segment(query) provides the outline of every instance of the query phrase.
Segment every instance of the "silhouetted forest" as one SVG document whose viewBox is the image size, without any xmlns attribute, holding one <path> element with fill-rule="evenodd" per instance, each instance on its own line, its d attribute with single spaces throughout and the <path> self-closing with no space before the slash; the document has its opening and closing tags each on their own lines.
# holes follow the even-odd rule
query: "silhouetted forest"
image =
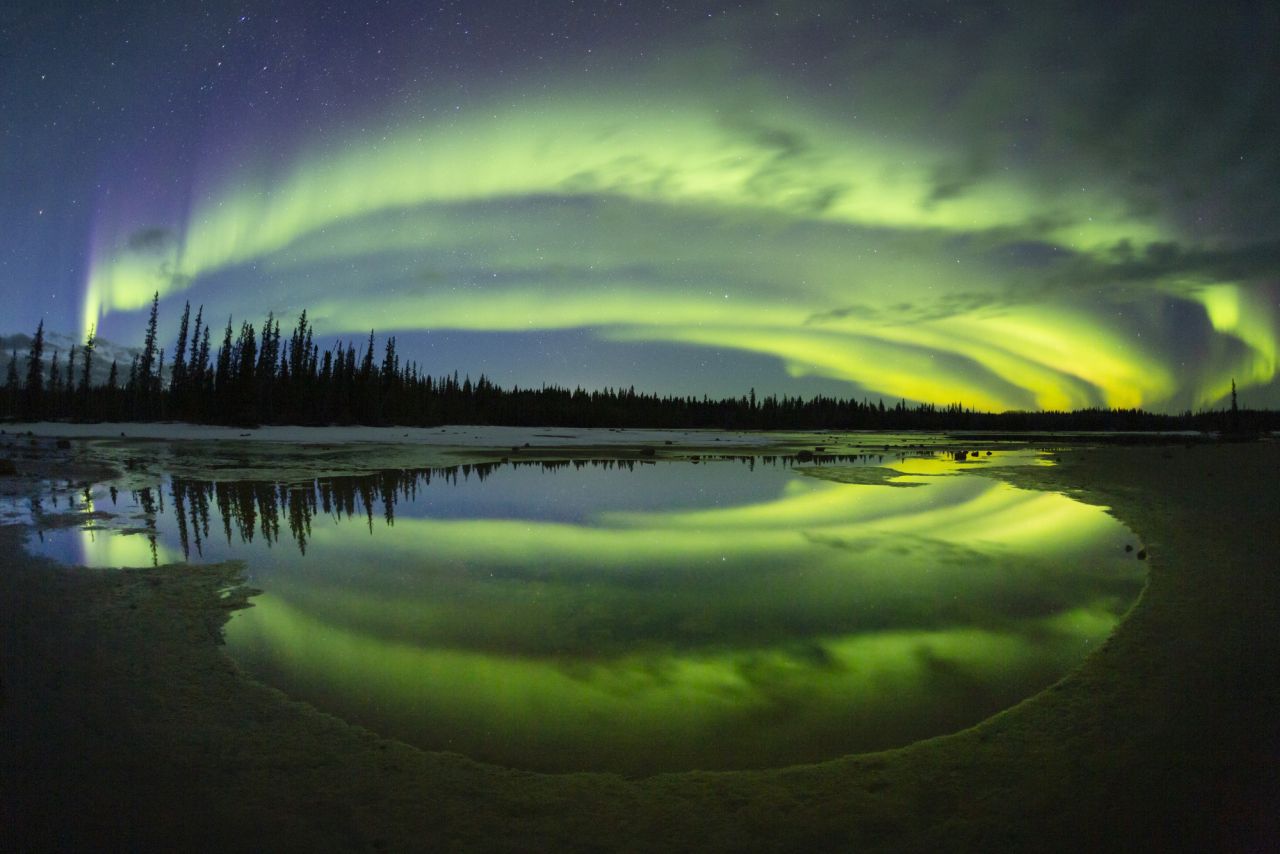
<svg viewBox="0 0 1280 854">
<path fill-rule="evenodd" d="M 742 397 L 717 399 L 647 394 L 634 389 L 500 388 L 484 377 L 433 376 L 415 361 L 402 361 L 393 335 L 377 346 L 372 330 L 366 342 L 340 341 L 323 351 L 314 340 L 314 329 L 303 312 L 286 339 L 278 319 L 268 316 L 259 331 L 252 323 L 228 321 L 217 340 L 200 307 L 192 320 L 190 304 L 183 309 L 176 343 L 167 356 L 157 339 L 158 297 L 153 302 L 143 346 L 127 367 L 112 362 L 106 383 L 91 382 L 96 337 L 91 330 L 83 346 L 71 348 L 65 358 L 45 358 L 43 322 L 36 331 L 26 358 L 11 352 L 0 402 L 0 418 L 94 421 L 178 421 L 245 426 L 265 424 L 434 426 L 452 424 L 528 426 L 834 430 L 1217 430 L 1234 433 L 1280 428 L 1280 411 L 1238 409 L 1233 389 L 1232 409 L 1168 415 L 1133 409 L 1088 409 L 1069 412 L 976 412 L 959 402 L 946 406 L 828 397 L 756 396 L 754 389 Z"/>
</svg>

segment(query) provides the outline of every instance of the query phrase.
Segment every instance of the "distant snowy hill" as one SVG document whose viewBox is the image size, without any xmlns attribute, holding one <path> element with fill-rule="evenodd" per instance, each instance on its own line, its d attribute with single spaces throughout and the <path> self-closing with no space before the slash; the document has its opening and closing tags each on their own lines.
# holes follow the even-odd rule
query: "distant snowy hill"
<svg viewBox="0 0 1280 854">
<path fill-rule="evenodd" d="M 100 338 L 96 341 L 92 369 L 92 380 L 95 385 L 105 383 L 113 360 L 118 362 L 119 381 L 122 386 L 128 377 L 129 368 L 134 356 L 141 354 L 141 348 L 123 346 Z M 61 370 L 65 368 L 68 352 L 73 345 L 77 348 L 76 363 L 76 379 L 78 383 L 83 367 L 83 338 L 56 332 L 46 332 L 42 362 L 44 373 L 48 376 L 48 361 L 56 355 Z M 24 379 L 32 337 L 29 333 L 0 335 L 0 383 L 3 383 L 10 359 L 16 351 L 19 376 Z M 169 365 L 165 365 L 165 373 L 167 377 Z"/>
</svg>

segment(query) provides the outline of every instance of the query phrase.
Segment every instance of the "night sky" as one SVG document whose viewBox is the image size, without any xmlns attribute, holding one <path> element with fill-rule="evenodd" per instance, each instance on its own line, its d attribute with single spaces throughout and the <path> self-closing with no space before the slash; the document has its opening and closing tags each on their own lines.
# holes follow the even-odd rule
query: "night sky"
<svg viewBox="0 0 1280 854">
<path fill-rule="evenodd" d="M 0 6 L 0 334 L 45 327 L 137 344 L 155 290 L 169 349 L 184 301 L 203 306 L 215 324 L 309 311 L 323 343 L 394 332 L 402 353 L 433 373 L 485 373 L 500 383 L 620 386 L 682 394 L 825 393 L 1002 408 L 1142 407 L 1174 411 L 1221 403 L 1235 377 L 1245 405 L 1280 407 L 1280 6 L 1274 3 L 705 3 L 611 2 L 412 3 L 17 2 Z"/>
</svg>

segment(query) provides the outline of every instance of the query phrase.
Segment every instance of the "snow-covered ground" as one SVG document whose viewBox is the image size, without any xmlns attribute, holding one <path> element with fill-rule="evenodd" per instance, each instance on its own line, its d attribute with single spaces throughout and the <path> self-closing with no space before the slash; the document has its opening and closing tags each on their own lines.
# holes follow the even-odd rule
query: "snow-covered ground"
<svg viewBox="0 0 1280 854">
<path fill-rule="evenodd" d="M 428 428 L 350 426 L 346 427 L 268 426 L 251 429 L 172 422 L 146 423 L 102 423 L 90 424 L 50 422 L 0 424 L 0 428 L 11 434 L 30 432 L 37 436 L 63 438 L 115 438 L 211 441 L 245 441 L 302 444 L 389 443 L 462 447 L 502 448 L 529 444 L 533 446 L 584 446 L 653 444 L 699 445 L 713 443 L 752 447 L 767 445 L 776 439 L 762 434 L 704 430 L 663 430 L 596 428 L 549 428 L 470 426 L 453 426 Z"/>
</svg>

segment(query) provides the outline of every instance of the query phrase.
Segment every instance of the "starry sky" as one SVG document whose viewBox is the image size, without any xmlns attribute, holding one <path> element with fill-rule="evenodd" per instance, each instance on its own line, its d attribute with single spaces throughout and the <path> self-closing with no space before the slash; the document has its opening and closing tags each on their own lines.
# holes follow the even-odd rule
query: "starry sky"
<svg viewBox="0 0 1280 854">
<path fill-rule="evenodd" d="M 1137 406 L 1170 412 L 1221 404 L 1235 378 L 1245 405 L 1280 407 L 1280 8 L 1273 3 L 763 3 L 555 2 L 16 2 L 0 7 L 0 332 L 98 329 L 110 341 L 140 342 L 152 293 L 160 292 L 162 330 L 170 348 L 184 301 L 222 322 L 310 312 L 323 342 L 395 333 L 401 354 L 433 373 L 485 373 L 499 383 L 627 386 L 676 394 L 819 393 L 1007 409 Z"/>
</svg>

